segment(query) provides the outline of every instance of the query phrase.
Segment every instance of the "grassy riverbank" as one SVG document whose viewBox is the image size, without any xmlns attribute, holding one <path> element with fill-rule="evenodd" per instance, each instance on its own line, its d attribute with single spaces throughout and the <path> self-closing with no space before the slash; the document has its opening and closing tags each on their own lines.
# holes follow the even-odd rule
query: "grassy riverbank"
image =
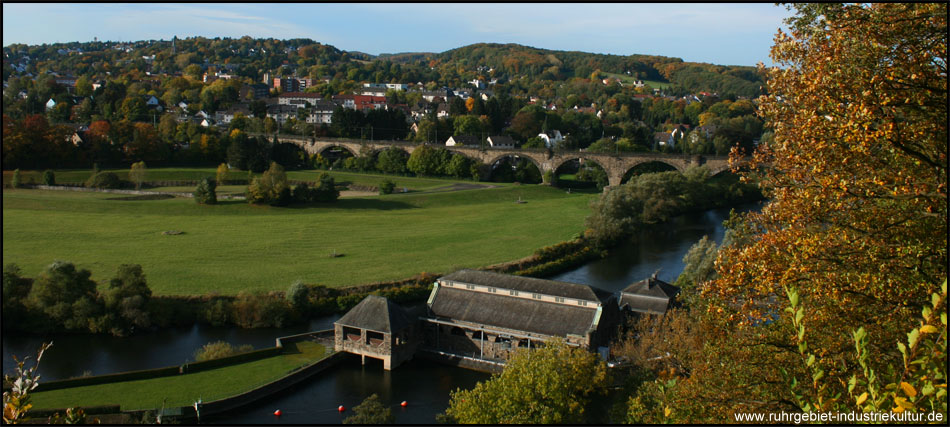
<svg viewBox="0 0 950 427">
<path fill-rule="evenodd" d="M 161 408 L 164 398 L 166 407 L 188 406 L 200 398 L 206 402 L 236 395 L 275 380 L 296 369 L 327 357 L 332 351 L 319 344 L 311 342 L 301 342 L 286 345 L 282 354 L 264 359 L 195 373 L 143 380 L 94 385 L 31 393 L 33 409 L 53 409 L 79 406 L 84 407 L 119 404 L 123 411 Z"/>
<path fill-rule="evenodd" d="M 583 230 L 583 220 L 589 213 L 588 203 L 597 195 L 574 193 L 546 186 L 530 185 L 441 192 L 425 192 L 454 184 L 473 182 L 418 178 L 396 178 L 397 187 L 403 179 L 412 193 L 342 199 L 332 204 L 284 208 L 250 205 L 241 201 L 225 201 L 215 206 L 197 205 L 192 199 L 124 200 L 117 194 L 30 190 L 3 190 L 3 263 L 17 263 L 29 278 L 55 260 L 67 260 L 93 272 L 93 280 L 105 285 L 121 263 L 141 264 L 155 295 L 235 294 L 241 291 L 285 290 L 293 281 L 336 287 L 404 279 L 423 272 L 444 273 L 460 268 L 473 268 L 522 258 L 545 246 L 571 239 Z M 351 174 L 353 180 L 374 181 L 379 178 Z M 183 231 L 182 235 L 162 235 L 168 230 Z M 332 259 L 330 253 L 344 254 Z"/>
</svg>

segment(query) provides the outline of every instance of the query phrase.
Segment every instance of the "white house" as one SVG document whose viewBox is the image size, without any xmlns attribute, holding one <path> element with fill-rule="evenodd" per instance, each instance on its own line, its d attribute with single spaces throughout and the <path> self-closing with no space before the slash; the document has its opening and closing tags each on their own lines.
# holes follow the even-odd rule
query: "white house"
<svg viewBox="0 0 950 427">
<path fill-rule="evenodd" d="M 57 103 L 51 97 L 46 104 L 46 109 L 49 110 L 53 109 Z"/>
<path fill-rule="evenodd" d="M 515 148 L 515 141 L 511 138 L 507 136 L 489 136 L 487 139 L 489 146 L 495 148 Z"/>
</svg>

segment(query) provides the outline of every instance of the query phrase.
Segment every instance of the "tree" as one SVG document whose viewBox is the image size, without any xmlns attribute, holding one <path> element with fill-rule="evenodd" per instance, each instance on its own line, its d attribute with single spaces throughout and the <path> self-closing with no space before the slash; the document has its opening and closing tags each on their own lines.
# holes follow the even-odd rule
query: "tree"
<svg viewBox="0 0 950 427">
<path fill-rule="evenodd" d="M 416 148 L 409 157 L 407 164 L 407 169 L 417 175 L 428 176 L 433 176 L 437 174 L 441 167 L 437 150 L 427 145 L 423 145 Z"/>
<path fill-rule="evenodd" d="M 607 374 L 606 364 L 596 355 L 582 348 L 569 346 L 559 339 L 555 339 L 536 349 L 518 351 L 509 361 L 504 371 L 470 390 L 457 390 L 451 393 L 447 416 L 460 423 L 503 424 L 583 423 L 585 409 L 594 395 L 606 392 Z"/>
<path fill-rule="evenodd" d="M 390 147 L 378 153 L 377 157 L 376 168 L 383 172 L 395 174 L 401 174 L 406 172 L 406 166 L 408 157 L 405 151 L 397 147 Z"/>
<path fill-rule="evenodd" d="M 790 35 L 779 31 L 771 56 L 780 67 L 766 69 L 769 95 L 759 99 L 759 111 L 775 134 L 771 141 L 759 145 L 745 179 L 757 180 L 771 202 L 761 210 L 730 220 L 733 243 L 720 248 L 716 266 L 717 278 L 702 285 L 702 315 L 696 331 L 708 339 L 688 376 L 677 383 L 672 394 L 673 421 L 722 421 L 736 412 L 856 410 L 861 413 L 871 400 L 877 409 L 946 411 L 946 396 L 933 387 L 924 392 L 927 382 L 946 373 L 945 324 L 938 327 L 936 301 L 945 305 L 946 291 L 939 285 L 947 277 L 947 151 L 946 4 L 833 4 L 798 7 Z M 869 379 L 871 373 L 892 383 L 888 388 Z M 930 371 L 929 364 L 936 362 L 944 370 Z M 776 295 L 788 295 L 787 301 L 775 300 Z M 858 350 L 857 364 L 850 357 Z"/>
<path fill-rule="evenodd" d="M 318 177 L 318 185 L 313 190 L 314 195 L 313 197 L 314 201 L 321 202 L 332 202 L 337 200 L 339 196 L 339 192 L 336 188 L 334 177 L 322 171 Z"/>
<path fill-rule="evenodd" d="M 277 206 L 282 206 L 289 202 L 291 194 L 286 175 L 283 168 L 275 162 L 272 162 L 269 169 L 263 173 L 262 177 L 256 177 L 248 187 L 247 198 L 248 202 L 254 204 L 269 204 Z"/>
<path fill-rule="evenodd" d="M 134 183 L 137 190 L 140 189 L 141 185 L 145 179 L 146 175 L 146 165 L 144 161 L 138 161 L 140 162 L 133 163 L 128 174 L 130 180 Z"/>
<path fill-rule="evenodd" d="M 215 178 L 216 184 L 220 185 L 224 185 L 228 179 L 229 171 L 229 166 L 225 163 L 221 163 L 216 170 L 216 174 Z"/>
<path fill-rule="evenodd" d="M 379 194 L 382 195 L 391 194 L 395 188 L 395 184 L 392 180 L 386 179 L 380 183 L 379 188 Z"/>
<path fill-rule="evenodd" d="M 98 311 L 96 283 L 90 279 L 91 271 L 84 269 L 76 269 L 74 264 L 62 261 L 56 261 L 45 269 L 35 280 L 27 299 L 28 305 L 44 314 L 57 325 L 63 325 L 66 329 L 75 330 L 88 329 L 89 323 Z"/>
<path fill-rule="evenodd" d="M 108 289 L 103 292 L 103 299 L 106 311 L 115 315 L 121 324 L 113 326 L 113 335 L 119 335 L 130 328 L 136 326 L 143 328 L 150 326 L 151 322 L 146 307 L 151 296 L 152 292 L 148 286 L 141 265 L 135 264 L 121 264 L 118 269 L 116 276 L 110 280 Z"/>
<path fill-rule="evenodd" d="M 378 394 L 374 393 L 352 409 L 354 414 L 342 420 L 344 424 L 391 424 L 395 423 L 395 418 L 390 408 L 385 406 L 379 402 Z"/>
<path fill-rule="evenodd" d="M 216 181 L 209 178 L 203 178 L 198 184 L 193 192 L 193 196 L 197 204 L 216 204 L 217 200 L 216 193 Z"/>
<path fill-rule="evenodd" d="M 22 186 L 22 181 L 20 171 L 18 168 L 14 170 L 11 181 L 11 186 L 14 188 L 18 188 Z"/>
<path fill-rule="evenodd" d="M 146 105 L 143 99 L 139 96 L 135 95 L 131 95 L 124 99 L 121 105 L 120 112 L 125 119 L 132 122 L 143 119 L 147 111 Z"/>
</svg>

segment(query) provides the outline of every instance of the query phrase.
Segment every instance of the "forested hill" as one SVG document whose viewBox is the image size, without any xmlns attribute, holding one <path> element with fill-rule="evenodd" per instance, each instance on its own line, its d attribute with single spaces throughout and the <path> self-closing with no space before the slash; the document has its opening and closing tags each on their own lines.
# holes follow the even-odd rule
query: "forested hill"
<svg viewBox="0 0 950 427">
<path fill-rule="evenodd" d="M 624 84 L 638 80 L 655 82 L 654 87 L 668 85 L 672 95 L 683 95 L 705 91 L 727 96 L 758 96 L 764 83 L 754 67 L 730 66 L 685 62 L 679 58 L 645 55 L 626 56 L 540 49 L 516 44 L 479 43 L 439 53 L 412 52 L 374 55 L 353 51 L 349 52 L 308 39 L 203 38 L 197 37 L 167 41 L 161 41 L 64 43 L 34 46 L 17 44 L 4 47 L 4 81 L 11 73 L 11 65 L 18 62 L 37 71 L 54 71 L 60 74 L 100 77 L 108 71 L 113 76 L 133 69 L 154 74 L 188 72 L 188 65 L 196 65 L 201 70 L 190 70 L 195 74 L 225 65 L 232 74 L 260 82 L 266 72 L 273 76 L 295 74 L 302 77 L 337 78 L 342 80 L 413 83 L 422 82 L 440 86 L 456 87 L 477 78 L 502 82 L 520 80 L 519 86 L 536 89 L 573 78 L 619 78 Z M 30 61 L 20 61 L 27 55 Z"/>
<path fill-rule="evenodd" d="M 764 83 L 754 67 L 738 66 L 726 66 L 702 63 L 684 62 L 681 58 L 647 55 L 631 55 L 627 56 L 541 49 L 515 44 L 480 43 L 450 50 L 431 57 L 438 64 L 447 65 L 453 68 L 471 69 L 476 68 L 499 70 L 506 75 L 542 80 L 565 80 L 572 77 L 588 78 L 594 73 L 618 74 L 635 79 L 669 83 L 674 94 L 686 94 L 704 91 L 737 96 L 758 96 Z"/>
</svg>

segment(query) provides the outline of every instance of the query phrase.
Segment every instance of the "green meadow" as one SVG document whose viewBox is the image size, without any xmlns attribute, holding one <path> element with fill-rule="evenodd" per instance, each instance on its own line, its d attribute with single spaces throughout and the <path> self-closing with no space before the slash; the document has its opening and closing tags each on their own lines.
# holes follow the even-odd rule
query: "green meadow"
<svg viewBox="0 0 950 427">
<path fill-rule="evenodd" d="M 119 404 L 122 411 L 161 408 L 164 400 L 166 407 L 189 406 L 200 398 L 204 403 L 239 394 L 280 378 L 296 369 L 322 359 L 332 353 L 322 345 L 310 342 L 302 342 L 288 345 L 282 354 L 264 359 L 193 373 L 149 379 L 75 387 L 30 393 L 34 409 L 52 409 L 79 406 L 84 407 Z"/>
<path fill-rule="evenodd" d="M 222 201 L 217 205 L 197 205 L 192 199 L 179 197 L 157 200 L 123 200 L 127 195 L 103 193 L 12 189 L 3 189 L 3 263 L 17 263 L 26 277 L 34 277 L 55 260 L 65 260 L 90 270 L 100 286 L 104 286 L 122 263 L 141 264 L 153 293 L 161 295 L 236 294 L 241 291 L 285 290 L 294 282 L 338 287 L 409 278 L 422 272 L 438 274 L 513 260 L 530 255 L 538 248 L 570 239 L 582 232 L 589 202 L 597 195 L 542 186 L 502 184 L 498 187 L 456 191 L 438 191 L 454 184 L 475 184 L 471 181 L 418 178 L 390 177 L 410 192 L 380 196 L 341 198 L 337 203 L 286 207 L 255 206 L 242 201 Z M 338 180 L 374 185 L 387 176 L 334 172 Z M 184 179 L 181 171 L 151 170 L 148 179 Z M 290 179 L 315 179 L 317 171 L 290 172 Z M 75 171 L 80 180 L 88 176 L 89 171 Z M 57 182 L 62 177 L 71 176 L 66 172 L 57 172 Z M 177 235 L 164 235 L 163 231 L 182 231 Z"/>
</svg>

